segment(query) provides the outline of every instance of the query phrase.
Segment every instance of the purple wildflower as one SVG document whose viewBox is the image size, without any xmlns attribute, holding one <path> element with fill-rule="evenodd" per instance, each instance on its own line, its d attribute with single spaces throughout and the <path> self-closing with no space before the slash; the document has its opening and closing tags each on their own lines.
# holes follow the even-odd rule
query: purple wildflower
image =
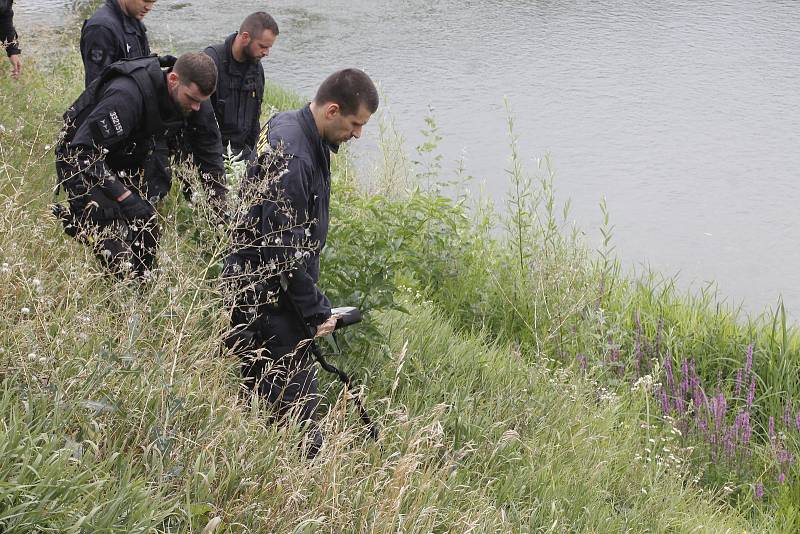
<svg viewBox="0 0 800 534">
<path fill-rule="evenodd" d="M 703 434 L 704 436 L 707 435 L 707 431 L 708 429 L 706 420 L 698 415 L 697 420 L 697 425 L 700 430 Z"/>
<path fill-rule="evenodd" d="M 775 423 L 774 416 L 770 416 L 769 419 L 768 426 L 769 424 L 768 433 L 770 440 L 774 440 L 776 436 L 775 433 Z"/>
<path fill-rule="evenodd" d="M 788 399 L 786 402 L 784 411 L 783 420 L 784 426 L 788 428 L 791 424 L 791 413 L 793 405 L 792 400 Z"/>
<path fill-rule="evenodd" d="M 780 484 L 784 484 L 786 479 L 786 476 L 784 472 L 781 472 L 778 478 L 779 485 Z"/>
<path fill-rule="evenodd" d="M 755 495 L 758 500 L 762 499 L 764 494 L 764 490 L 763 483 L 759 481 L 755 486 Z"/>
<path fill-rule="evenodd" d="M 724 421 L 727 407 L 726 402 L 725 396 L 720 392 L 717 397 L 712 400 L 712 411 L 714 419 L 716 431 L 720 431 L 721 428 Z"/>
<path fill-rule="evenodd" d="M 586 371 L 588 366 L 588 362 L 586 356 L 581 354 L 577 354 L 579 355 L 576 355 L 576 360 L 579 364 L 580 369 L 585 372 Z"/>
<path fill-rule="evenodd" d="M 735 427 L 731 425 L 726 431 L 723 437 L 723 443 L 725 450 L 726 454 L 731 458 L 734 454 L 736 444 Z"/>
<path fill-rule="evenodd" d="M 798 412 L 795 419 L 795 425 L 797 430 L 800 431 L 800 412 Z"/>
<path fill-rule="evenodd" d="M 746 359 L 744 375 L 745 381 L 749 377 L 752 369 L 753 359 L 753 346 L 751 343 L 747 348 L 746 355 Z"/>
<path fill-rule="evenodd" d="M 752 376 L 749 390 L 747 400 L 747 407 L 748 409 L 752 408 L 754 401 L 755 397 L 756 385 L 756 377 Z"/>
<path fill-rule="evenodd" d="M 789 450 L 784 447 L 780 447 L 776 453 L 776 457 L 778 461 L 781 466 L 787 466 L 792 463 L 793 459 L 793 455 Z"/>
<path fill-rule="evenodd" d="M 680 396 L 684 399 L 686 399 L 689 391 L 689 371 L 688 362 L 686 358 L 684 358 L 682 364 L 682 376 L 680 392 Z"/>
<path fill-rule="evenodd" d="M 685 402 L 683 398 L 679 396 L 675 400 L 675 405 L 678 415 L 682 416 L 686 413 L 686 409 Z"/>
<path fill-rule="evenodd" d="M 668 395 L 664 386 L 662 385 L 659 389 L 659 395 L 663 414 L 668 415 L 670 412 L 670 406 L 669 402 Z"/>
<path fill-rule="evenodd" d="M 734 425 L 738 436 L 741 431 L 740 440 L 741 444 L 745 446 L 749 443 L 752 433 L 749 417 L 749 412 L 745 410 L 740 410 L 735 419 Z"/>
<path fill-rule="evenodd" d="M 740 368 L 737 372 L 735 386 L 735 397 L 739 397 L 741 391 L 742 381 L 742 369 Z"/>
<path fill-rule="evenodd" d="M 668 356 L 664 358 L 665 371 L 667 379 L 667 384 L 670 394 L 675 394 L 675 384 L 673 371 L 671 357 Z"/>
</svg>

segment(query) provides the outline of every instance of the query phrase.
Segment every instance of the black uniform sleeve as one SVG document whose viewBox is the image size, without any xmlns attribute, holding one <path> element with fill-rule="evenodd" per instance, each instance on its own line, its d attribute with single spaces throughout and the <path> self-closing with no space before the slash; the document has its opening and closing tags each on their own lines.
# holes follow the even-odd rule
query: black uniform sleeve
<svg viewBox="0 0 800 534">
<path fill-rule="evenodd" d="M 262 248 L 262 260 L 268 263 L 273 262 L 279 265 L 291 266 L 288 276 L 290 294 L 301 310 L 305 319 L 312 324 L 319 324 L 329 317 L 331 305 L 326 296 L 320 291 L 308 270 L 308 260 L 318 253 L 319 244 L 309 241 L 307 230 L 312 222 L 308 220 L 309 205 L 312 200 L 309 188 L 312 174 L 307 162 L 300 158 L 292 158 L 288 163 L 287 169 L 278 181 L 275 190 L 275 196 L 280 202 L 266 201 L 262 204 L 262 224 L 263 240 L 267 245 Z"/>
<path fill-rule="evenodd" d="M 79 171 L 93 178 L 105 193 L 112 198 L 117 198 L 125 191 L 124 185 L 116 180 L 116 174 L 110 171 L 105 163 L 105 154 L 109 151 L 118 150 L 126 143 L 140 125 L 143 117 L 144 105 L 141 94 L 132 79 L 121 77 L 110 82 L 93 110 L 77 130 L 69 146 L 70 152 L 76 159 L 73 163 Z"/>
<path fill-rule="evenodd" d="M 86 28 L 82 36 L 80 45 L 82 58 L 85 70 L 85 85 L 88 86 L 93 80 L 97 78 L 106 66 L 120 59 L 117 49 L 116 40 L 111 32 L 108 28 L 100 26 L 93 26 Z"/>
<path fill-rule="evenodd" d="M 218 199 L 226 198 L 227 193 L 223 155 L 222 139 L 217 121 L 210 100 L 206 100 L 201 105 L 200 110 L 191 114 L 188 120 L 187 130 L 185 136 L 193 162 L 200 170 L 206 189 Z"/>
<path fill-rule="evenodd" d="M 13 22 L 13 2 L 9 2 L 7 10 L 4 12 L 0 12 L 0 42 L 2 42 L 8 56 L 10 56 L 22 53 L 18 46 L 18 37 Z"/>
</svg>

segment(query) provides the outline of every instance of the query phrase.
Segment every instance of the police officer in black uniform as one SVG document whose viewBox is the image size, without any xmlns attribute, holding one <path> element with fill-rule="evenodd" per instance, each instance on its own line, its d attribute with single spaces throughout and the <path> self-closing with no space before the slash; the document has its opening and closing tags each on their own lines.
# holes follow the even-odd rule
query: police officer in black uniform
<svg viewBox="0 0 800 534">
<path fill-rule="evenodd" d="M 105 67 L 119 60 L 148 56 L 151 54 L 146 28 L 142 20 L 153 8 L 156 0 L 106 0 L 93 15 L 85 21 L 81 32 L 80 49 L 85 71 L 85 83 L 86 87 L 99 76 Z M 144 166 L 146 174 L 150 175 L 152 181 L 160 181 L 167 189 L 171 184 L 171 170 L 169 166 L 169 152 L 165 143 L 158 143 Z M 160 57 L 161 67 L 171 67 L 175 60 L 174 56 L 166 55 Z"/>
<path fill-rule="evenodd" d="M 22 65 L 20 57 L 21 51 L 18 46 L 18 37 L 13 22 L 13 0 L 0 0 L 0 46 L 4 47 L 12 67 L 11 74 L 14 79 L 18 79 L 21 73 Z"/>
<path fill-rule="evenodd" d="M 151 52 L 143 19 L 154 6 L 155 0 L 108 0 L 83 24 L 80 42 L 80 50 L 85 69 L 85 84 L 87 88 L 93 80 L 98 77 L 105 67 L 121 59 L 149 56 Z"/>
<path fill-rule="evenodd" d="M 220 128 L 225 149 L 230 145 L 232 154 L 241 154 L 241 159 L 245 161 L 255 160 L 255 147 L 260 129 L 259 122 L 265 82 L 265 77 L 261 60 L 267 56 L 279 33 L 277 22 L 266 12 L 256 12 L 245 18 L 238 32 L 232 34 L 222 43 L 207 47 L 205 51 L 214 61 L 219 71 L 217 89 L 211 99 Z"/>
<path fill-rule="evenodd" d="M 378 93 L 371 79 L 361 70 L 347 69 L 333 74 L 321 84 L 313 101 L 300 110 L 279 113 L 272 117 L 261 133 L 258 145 L 258 158 L 242 188 L 244 209 L 248 209 L 234 231 L 234 252 L 226 258 L 224 276 L 234 291 L 231 329 L 224 342 L 241 357 L 245 386 L 271 403 L 274 421 L 283 421 L 290 413 L 309 426 L 308 456 L 314 456 L 322 443 L 322 437 L 313 421 L 319 403 L 316 370 L 306 348 L 298 344 L 306 337 L 307 325 L 319 336 L 330 334 L 335 326 L 336 318 L 331 316 L 331 304 L 318 286 L 320 257 L 328 232 L 331 182 L 330 159 L 341 143 L 360 136 L 363 127 L 378 107 Z"/>
<path fill-rule="evenodd" d="M 68 193 L 69 211 L 55 209 L 64 222 L 66 233 L 92 243 L 97 255 L 113 273 L 123 276 L 146 277 L 153 265 L 159 232 L 154 205 L 168 193 L 163 184 L 143 171 L 143 165 L 157 143 L 168 140 L 172 152 L 192 157 L 202 173 L 212 201 L 222 207 L 225 197 L 221 137 L 208 100 L 216 85 L 216 67 L 207 55 L 200 52 L 184 54 L 170 71 L 163 71 L 156 56 L 120 61 L 107 67 L 99 78 L 95 79 L 64 115 L 64 125 L 55 150 L 59 183 Z"/>
</svg>

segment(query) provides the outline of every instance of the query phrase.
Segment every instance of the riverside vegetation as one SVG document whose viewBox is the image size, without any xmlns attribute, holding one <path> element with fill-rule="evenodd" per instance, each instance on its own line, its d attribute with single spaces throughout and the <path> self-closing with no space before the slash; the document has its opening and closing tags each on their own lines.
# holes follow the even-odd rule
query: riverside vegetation
<svg viewBox="0 0 800 534">
<path fill-rule="evenodd" d="M 523 168 L 509 119 L 511 194 L 503 211 L 417 185 L 443 180 L 434 121 L 428 124 L 429 139 L 412 162 L 386 121 L 379 126 L 384 155 L 368 186 L 359 186 L 344 153 L 335 158 L 331 233 L 324 257 L 322 286 L 336 305 L 358 305 L 368 320 L 344 335 L 342 353 L 332 357 L 364 383 L 368 407 L 383 429 L 378 442 L 369 441 L 339 383 L 326 381 L 325 448 L 314 462 L 304 462 L 297 448 L 299 429 L 265 426 L 263 407 L 239 402 L 237 363 L 218 342 L 229 322 L 216 276 L 225 250 L 225 229 L 211 227 L 202 198 L 190 207 L 171 194 L 161 212 L 165 220 L 158 275 L 148 286 L 110 281 L 85 247 L 67 238 L 49 213 L 54 177 L 52 148 L 62 113 L 83 88 L 79 58 L 70 54 L 38 69 L 29 64 L 22 83 L 0 78 L 0 502 L 0 531 L 11 532 L 796 532 L 800 527 L 797 455 L 800 400 L 797 379 L 798 339 L 782 312 L 748 321 L 715 304 L 712 292 L 686 296 L 657 275 L 625 276 L 613 254 L 613 229 L 606 215 L 601 249 L 591 252 L 556 201 L 553 173 L 546 158 L 531 176 Z M 274 86 L 267 93 L 265 107 L 289 108 L 302 102 Z M 232 178 L 241 169 L 229 162 Z"/>
</svg>

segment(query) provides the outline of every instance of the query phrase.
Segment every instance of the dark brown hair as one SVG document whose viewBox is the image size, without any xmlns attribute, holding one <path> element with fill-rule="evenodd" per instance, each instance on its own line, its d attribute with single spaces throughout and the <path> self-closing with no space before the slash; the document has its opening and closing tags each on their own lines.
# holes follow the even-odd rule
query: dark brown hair
<svg viewBox="0 0 800 534">
<path fill-rule="evenodd" d="M 323 105 L 332 102 L 338 104 L 343 115 L 352 115 L 358 113 L 359 109 L 362 104 L 373 114 L 377 110 L 379 103 L 378 91 L 368 75 L 359 69 L 350 68 L 335 72 L 326 79 L 318 89 L 314 101 L 317 105 Z"/>
<path fill-rule="evenodd" d="M 278 25 L 272 16 L 265 12 L 256 12 L 247 16 L 242 23 L 239 30 L 239 34 L 246 32 L 253 38 L 260 38 L 262 33 L 266 30 L 271 31 L 275 36 L 279 35 Z"/>
<path fill-rule="evenodd" d="M 216 90 L 217 78 L 217 69 L 214 62 L 209 56 L 202 52 L 191 52 L 180 55 L 173 68 L 173 72 L 177 74 L 182 85 L 189 85 L 194 82 L 204 95 L 210 95 Z"/>
</svg>

